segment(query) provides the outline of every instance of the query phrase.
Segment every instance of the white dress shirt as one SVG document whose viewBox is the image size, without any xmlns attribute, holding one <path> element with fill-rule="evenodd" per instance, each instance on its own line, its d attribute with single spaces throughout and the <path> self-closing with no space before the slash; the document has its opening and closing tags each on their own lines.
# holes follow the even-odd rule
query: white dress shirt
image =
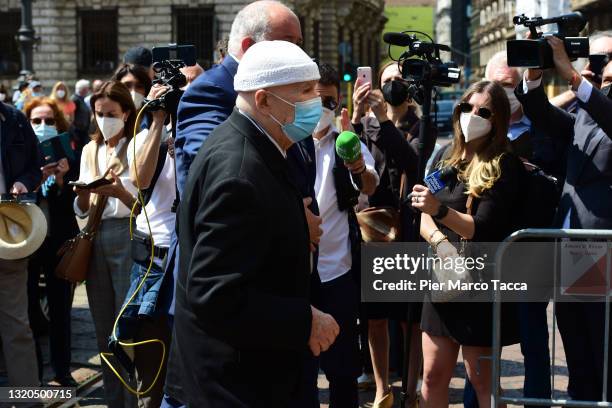
<svg viewBox="0 0 612 408">
<path fill-rule="evenodd" d="M 351 247 L 349 232 L 348 211 L 339 211 L 333 173 L 335 162 L 335 140 L 332 135 L 337 130 L 332 126 L 324 137 L 320 139 L 314 138 L 317 174 L 315 184 L 315 191 L 322 221 L 321 227 L 323 231 L 319 245 L 319 254 L 317 267 L 321 282 L 329 282 L 347 273 L 352 268 Z M 374 168 L 375 164 L 374 159 L 365 144 L 361 143 L 361 151 L 365 161 L 366 168 L 378 176 Z"/>
<path fill-rule="evenodd" d="M 586 103 L 589 99 L 592 93 L 593 85 L 589 81 L 584 78 L 582 78 L 581 82 L 577 90 L 575 93 L 577 97 L 581 102 Z M 523 91 L 525 94 L 534 89 L 540 86 L 542 81 L 542 76 L 534 80 L 527 80 L 527 71 L 525 71 L 524 76 L 523 87 Z"/>
<path fill-rule="evenodd" d="M 108 197 L 107 203 L 102 216 L 102 220 L 113 218 L 125 218 L 130 217 L 131 209 L 124 205 L 118 198 Z M 107 148 L 104 142 L 98 149 L 97 161 L 98 163 L 98 174 L 102 175 L 106 172 L 107 166 Z M 126 167 L 121 174 L 117 175 L 126 190 L 130 192 L 132 195 L 136 196 L 137 190 L 130 180 L 129 173 L 129 167 Z M 87 161 L 83 158 L 80 165 L 79 181 L 89 183 L 94 180 L 93 172 L 87 167 Z M 81 218 L 85 218 L 89 213 L 81 211 L 77 204 L 77 199 L 75 199 L 73 206 L 76 215 Z M 126 138 L 121 138 L 115 147 L 113 152 L 118 152 L 126 141 Z M 127 155 L 131 154 L 128 150 Z"/>
</svg>

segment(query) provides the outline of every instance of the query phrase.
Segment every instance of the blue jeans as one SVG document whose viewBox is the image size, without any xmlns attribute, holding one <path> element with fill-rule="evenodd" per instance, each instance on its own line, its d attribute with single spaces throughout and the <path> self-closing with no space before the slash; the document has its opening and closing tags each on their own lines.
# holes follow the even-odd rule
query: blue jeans
<svg viewBox="0 0 612 408">
<path fill-rule="evenodd" d="M 546 310 L 548 302 L 519 303 L 521 351 L 524 357 L 524 365 L 525 375 L 523 392 L 525 397 L 532 398 L 551 398 L 550 367 L 550 354 L 548 344 L 548 330 Z M 464 390 L 464 408 L 478 408 L 478 403 L 475 391 L 467 378 Z"/>
<path fill-rule="evenodd" d="M 139 316 L 150 317 L 156 314 L 158 300 L 160 296 L 160 290 L 164 275 L 164 270 L 158 264 L 154 262 L 145 281 L 140 289 L 124 311 L 119 322 L 117 337 L 121 339 L 126 339 L 135 338 L 136 322 Z M 124 304 L 130 299 L 140 284 L 148 268 L 148 260 L 146 264 L 135 261 L 132 266 L 130 280 L 130 287 L 125 297 Z"/>
</svg>

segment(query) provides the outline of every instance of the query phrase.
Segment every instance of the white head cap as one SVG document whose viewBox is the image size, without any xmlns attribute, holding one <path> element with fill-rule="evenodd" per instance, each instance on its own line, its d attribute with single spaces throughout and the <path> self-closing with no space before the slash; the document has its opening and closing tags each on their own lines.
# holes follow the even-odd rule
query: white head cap
<svg viewBox="0 0 612 408">
<path fill-rule="evenodd" d="M 320 79 L 319 70 L 315 62 L 298 46 L 292 43 L 284 41 L 261 41 L 251 46 L 240 61 L 237 73 L 234 79 L 234 89 L 239 92 L 246 92 L 266 88 Z"/>
</svg>

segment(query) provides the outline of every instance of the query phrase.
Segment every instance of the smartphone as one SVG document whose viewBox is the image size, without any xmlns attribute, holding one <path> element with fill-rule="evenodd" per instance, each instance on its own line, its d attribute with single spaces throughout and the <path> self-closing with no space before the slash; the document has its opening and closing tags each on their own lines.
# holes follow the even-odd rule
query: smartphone
<svg viewBox="0 0 612 408">
<path fill-rule="evenodd" d="M 371 86 L 372 84 L 372 71 L 371 67 L 358 67 L 357 70 L 357 81 L 358 79 L 360 85 L 362 85 L 368 82 Z"/>
<path fill-rule="evenodd" d="M 94 189 L 101 186 L 114 183 L 113 182 L 113 181 L 104 177 L 97 179 L 89 183 L 86 183 L 82 181 L 76 180 L 78 181 L 70 181 L 68 184 L 75 187 L 83 189 Z"/>
<path fill-rule="evenodd" d="M 153 47 L 152 52 L 152 57 L 153 63 L 168 60 L 181 60 L 188 66 L 192 66 L 196 64 L 196 50 L 194 45 L 185 45 L 169 44 L 168 46 L 162 47 Z"/>
</svg>

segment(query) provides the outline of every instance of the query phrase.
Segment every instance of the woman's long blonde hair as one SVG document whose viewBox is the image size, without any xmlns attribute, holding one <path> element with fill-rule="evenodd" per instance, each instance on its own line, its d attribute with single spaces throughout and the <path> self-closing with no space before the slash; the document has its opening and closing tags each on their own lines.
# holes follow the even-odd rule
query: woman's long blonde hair
<svg viewBox="0 0 612 408">
<path fill-rule="evenodd" d="M 450 166 L 459 167 L 466 145 L 465 139 L 461 129 L 459 104 L 469 101 L 473 94 L 480 93 L 486 93 L 489 97 L 491 111 L 494 115 L 490 118 L 492 125 L 491 130 L 475 152 L 473 157 L 467 166 L 459 171 L 459 178 L 466 183 L 468 191 L 467 193 L 479 198 L 483 192 L 491 188 L 501 175 L 501 169 L 500 162 L 503 154 L 510 151 L 510 145 L 507 137 L 510 115 L 510 108 L 508 99 L 502 86 L 498 82 L 482 80 L 471 85 L 463 95 L 454 110 L 452 120 L 453 120 L 454 136 L 453 145 L 449 157 L 441 162 L 441 167 Z"/>
</svg>

